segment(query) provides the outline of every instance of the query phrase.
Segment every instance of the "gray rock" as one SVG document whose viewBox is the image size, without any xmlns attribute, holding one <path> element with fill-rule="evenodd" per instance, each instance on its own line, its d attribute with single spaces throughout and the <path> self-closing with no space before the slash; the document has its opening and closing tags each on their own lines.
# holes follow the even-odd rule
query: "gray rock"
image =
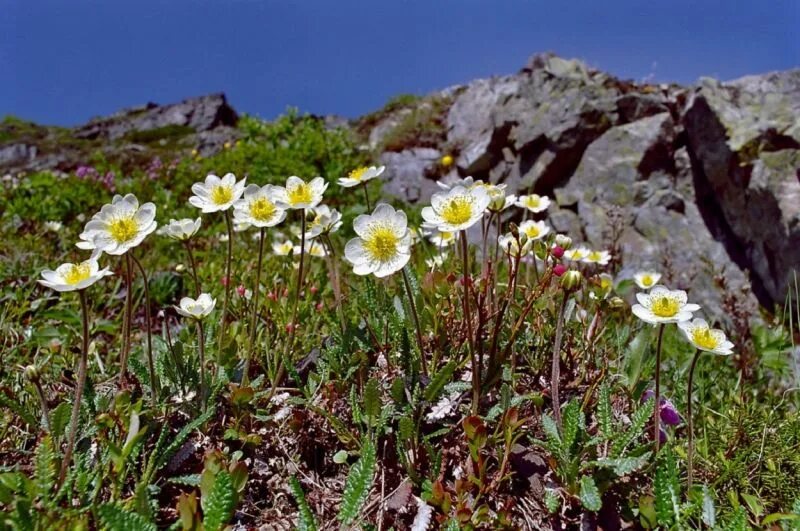
<svg viewBox="0 0 800 531">
<path fill-rule="evenodd" d="M 413 201 L 418 201 L 429 197 L 438 189 L 433 178 L 426 178 L 437 165 L 442 155 L 440 151 L 429 148 L 412 148 L 399 152 L 386 152 L 381 155 L 380 162 L 386 166 L 384 189 L 386 193 Z"/>
</svg>

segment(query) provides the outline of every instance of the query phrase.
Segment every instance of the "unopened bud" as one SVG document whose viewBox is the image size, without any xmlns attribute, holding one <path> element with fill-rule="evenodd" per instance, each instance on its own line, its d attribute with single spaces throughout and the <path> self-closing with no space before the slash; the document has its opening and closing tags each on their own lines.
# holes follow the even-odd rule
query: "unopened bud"
<svg viewBox="0 0 800 531">
<path fill-rule="evenodd" d="M 186 266 L 183 264 L 177 264 L 175 267 L 175 271 L 178 273 L 182 273 L 186 270 Z"/>
<path fill-rule="evenodd" d="M 572 244 L 572 239 L 565 235 L 557 234 L 554 240 L 556 245 L 560 247 L 565 250 L 570 248 Z"/>
<path fill-rule="evenodd" d="M 625 301 L 622 298 L 618 297 L 612 297 L 609 301 L 610 306 L 613 308 L 619 309 L 620 308 L 624 308 L 626 305 Z"/>
<path fill-rule="evenodd" d="M 552 248 L 551 253 L 554 257 L 559 259 L 563 257 L 565 250 L 561 247 L 557 245 Z"/>
<path fill-rule="evenodd" d="M 560 283 L 561 287 L 568 291 L 572 291 L 577 289 L 580 285 L 582 280 L 582 275 L 579 271 L 575 270 L 570 270 L 563 274 Z"/>
<path fill-rule="evenodd" d="M 562 264 L 556 264 L 553 269 L 553 274 L 558 277 L 560 277 L 566 273 L 567 271 L 567 267 Z"/>
<path fill-rule="evenodd" d="M 246 290 L 245 286 L 240 284 L 241 285 L 237 286 L 236 290 L 239 296 L 244 297 L 246 293 L 247 290 Z"/>
<path fill-rule="evenodd" d="M 34 365 L 29 365 L 24 368 L 24 375 L 26 379 L 36 384 L 40 379 L 40 373 L 38 368 Z"/>
</svg>

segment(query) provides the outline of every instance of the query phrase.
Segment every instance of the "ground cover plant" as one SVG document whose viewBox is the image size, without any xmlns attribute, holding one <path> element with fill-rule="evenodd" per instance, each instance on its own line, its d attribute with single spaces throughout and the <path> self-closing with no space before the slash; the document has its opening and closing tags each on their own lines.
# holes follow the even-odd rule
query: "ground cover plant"
<svg viewBox="0 0 800 531">
<path fill-rule="evenodd" d="M 595 250 L 550 228 L 547 198 L 533 194 L 511 195 L 503 186 L 469 178 L 447 183 L 425 205 L 405 205 L 381 194 L 382 170 L 348 133 L 290 112 L 273 123 L 245 117 L 240 123 L 241 139 L 211 158 L 194 154 L 130 169 L 96 158 L 69 175 L 42 173 L 4 179 L 2 190 L 0 424 L 0 527 L 11 529 L 574 529 L 800 529 L 800 432 L 797 353 L 798 282 L 783 308 L 749 316 L 733 292 L 726 297 L 726 316 L 704 315 L 702 301 L 672 287 L 668 272 L 643 271 L 630 280 L 617 275 L 622 265 L 613 245 Z"/>
</svg>

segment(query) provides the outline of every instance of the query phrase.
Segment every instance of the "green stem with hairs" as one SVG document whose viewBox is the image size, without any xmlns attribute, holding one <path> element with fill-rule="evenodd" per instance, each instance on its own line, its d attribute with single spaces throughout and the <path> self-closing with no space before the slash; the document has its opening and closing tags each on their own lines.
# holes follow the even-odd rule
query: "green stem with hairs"
<svg viewBox="0 0 800 531">
<path fill-rule="evenodd" d="M 701 355 L 702 351 L 698 349 L 695 354 L 692 360 L 688 377 L 687 398 L 687 417 L 688 439 L 687 466 L 687 486 L 690 491 L 693 481 L 693 466 L 694 444 L 693 419 L 692 399 L 693 389 L 694 373 L 696 365 Z"/>
<path fill-rule="evenodd" d="M 227 325 L 227 316 L 230 296 L 232 283 L 231 274 L 231 267 L 233 247 L 233 228 L 230 213 L 227 209 L 225 212 L 225 218 L 228 236 L 226 262 L 225 285 L 225 293 L 219 334 L 217 358 L 219 360 L 220 358 Z"/>
<path fill-rule="evenodd" d="M 143 279 L 145 302 L 146 333 L 147 337 L 147 354 L 148 368 L 153 406 L 155 408 L 158 402 L 158 384 L 157 377 L 155 372 L 153 355 L 152 342 L 151 304 L 149 289 L 148 278 L 140 261 L 131 254 L 131 258 L 136 265 Z"/>
<path fill-rule="evenodd" d="M 120 369 L 119 378 L 120 382 L 124 382 L 126 377 L 127 369 L 127 364 L 130 347 L 131 324 L 132 318 L 132 267 L 129 254 L 125 254 L 125 273 L 126 291 L 125 304 L 123 318 L 123 337 L 122 350 L 120 356 Z"/>
<path fill-rule="evenodd" d="M 562 426 L 562 419 L 560 405 L 559 387 L 560 373 L 560 353 L 563 334 L 564 316 L 568 297 L 568 293 L 565 288 L 560 305 L 557 320 L 556 332 L 552 359 L 551 376 L 551 394 L 555 419 L 560 429 Z"/>
<path fill-rule="evenodd" d="M 413 294 L 407 273 L 406 268 L 402 267 L 402 274 L 405 287 L 409 301 L 410 307 L 414 321 L 418 346 L 420 353 L 421 365 L 423 376 L 428 376 L 427 364 L 425 356 L 425 352 L 423 346 L 423 341 L 420 323 Z"/>
<path fill-rule="evenodd" d="M 195 286 L 195 297 L 199 296 L 201 292 L 201 288 L 198 276 L 197 266 L 195 261 L 190 242 L 187 240 L 183 242 L 186 249 L 190 264 L 191 270 L 192 275 Z"/>
<path fill-rule="evenodd" d="M 241 384 L 244 387 L 249 384 L 249 370 L 251 359 L 253 355 L 258 318 L 259 301 L 260 285 L 264 246 L 265 233 L 266 229 L 261 227 L 259 237 L 259 246 L 255 285 L 253 289 L 253 306 L 251 322 L 251 328 L 249 336 L 249 342 L 244 363 Z"/>
<path fill-rule="evenodd" d="M 202 323 L 200 319 L 196 319 L 196 324 L 198 335 L 199 362 L 200 368 L 200 384 L 199 391 L 202 410 L 205 411 L 206 407 L 206 400 L 205 383 L 206 379 L 205 372 L 205 338 Z"/>
<path fill-rule="evenodd" d="M 655 379 L 655 395 L 654 418 L 654 431 L 655 451 L 657 455 L 660 448 L 660 375 L 661 355 L 663 336 L 665 325 L 662 323 L 659 327 L 656 356 Z"/>
<path fill-rule="evenodd" d="M 481 371 L 474 350 L 473 341 L 472 318 L 469 300 L 470 292 L 470 282 L 468 246 L 466 230 L 461 230 L 461 241 L 463 264 L 463 279 L 464 287 L 463 310 L 467 328 L 467 342 L 472 368 L 472 382 L 473 392 L 472 415 L 478 415 L 479 407 L 481 388 Z"/>
</svg>

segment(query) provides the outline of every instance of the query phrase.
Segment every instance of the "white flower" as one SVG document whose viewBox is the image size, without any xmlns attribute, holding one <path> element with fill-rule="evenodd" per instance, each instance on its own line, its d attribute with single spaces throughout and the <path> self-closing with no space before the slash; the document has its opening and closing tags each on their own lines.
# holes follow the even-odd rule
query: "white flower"
<svg viewBox="0 0 800 531">
<path fill-rule="evenodd" d="M 227 173 L 222 179 L 213 174 L 208 174 L 203 183 L 196 183 L 192 185 L 191 189 L 194 194 L 188 201 L 191 205 L 201 209 L 202 213 L 210 213 L 228 210 L 242 196 L 245 187 L 246 177 L 237 183 L 235 175 L 231 173 Z"/>
<path fill-rule="evenodd" d="M 443 232 L 439 231 L 436 225 L 428 222 L 423 222 L 420 228 L 422 233 L 427 236 L 428 240 L 434 245 L 439 248 L 447 247 L 456 242 L 457 233 L 453 232 Z"/>
<path fill-rule="evenodd" d="M 484 187 L 475 187 L 471 191 L 461 186 L 457 186 L 448 191 L 433 194 L 430 206 L 423 208 L 421 213 L 424 220 L 434 225 L 442 232 L 456 232 L 467 229 L 480 220 L 490 202 L 490 198 Z"/>
<path fill-rule="evenodd" d="M 639 272 L 634 275 L 634 281 L 640 289 L 649 289 L 656 285 L 661 278 L 661 274 L 656 272 L 648 271 L 642 271 L 644 272 Z"/>
<path fill-rule="evenodd" d="M 104 205 L 85 226 L 84 231 L 79 236 L 81 241 L 76 244 L 81 249 L 94 250 L 92 257 L 96 259 L 102 252 L 112 255 L 121 255 L 140 244 L 146 236 L 156 230 L 157 224 L 155 220 L 156 206 L 152 203 L 146 203 L 140 206 L 136 197 L 132 193 L 124 196 L 114 195 L 111 204 Z"/>
<path fill-rule="evenodd" d="M 699 310 L 700 306 L 696 304 L 687 304 L 687 295 L 685 291 L 679 290 L 672 291 L 663 286 L 656 286 L 648 293 L 637 293 L 636 297 L 639 303 L 632 306 L 632 312 L 640 319 L 651 324 L 676 323 L 690 320 L 693 312 Z"/>
<path fill-rule="evenodd" d="M 59 221 L 47 221 L 45 222 L 44 223 L 44 228 L 49 231 L 55 232 L 59 232 L 63 227 L 63 224 Z"/>
<path fill-rule="evenodd" d="M 425 260 L 426 266 L 432 271 L 438 267 L 441 267 L 444 263 L 444 262 L 447 257 L 447 252 L 442 252 L 436 255 L 431 258 Z"/>
<path fill-rule="evenodd" d="M 311 210 L 314 216 L 307 228 L 306 237 L 308 239 L 314 238 L 320 235 L 329 234 L 337 231 L 342 226 L 341 215 L 336 209 L 332 209 L 326 205 L 320 205 Z"/>
<path fill-rule="evenodd" d="M 75 264 L 71 263 L 65 263 L 61 265 L 54 271 L 47 269 L 41 272 L 42 280 L 37 281 L 41 284 L 57 291 L 62 292 L 81 290 L 90 286 L 105 276 L 114 275 L 106 268 L 100 270 L 97 260 L 90 259 L 90 260 Z"/>
<path fill-rule="evenodd" d="M 718 329 L 711 329 L 706 321 L 700 318 L 696 318 L 690 322 L 688 321 L 678 323 L 678 326 L 683 332 L 687 338 L 697 349 L 721 355 L 731 355 L 734 346 L 732 342 L 728 341 L 724 332 Z"/>
<path fill-rule="evenodd" d="M 531 251 L 532 241 L 523 236 L 518 239 L 513 235 L 509 233 L 498 237 L 498 243 L 500 248 L 508 255 L 514 257 L 521 257 L 526 255 Z"/>
<path fill-rule="evenodd" d="M 307 183 L 297 176 L 290 176 L 287 180 L 285 187 L 275 186 L 276 202 L 281 208 L 288 209 L 301 209 L 314 208 L 321 202 L 323 194 L 328 185 L 322 177 L 316 177 Z"/>
<path fill-rule="evenodd" d="M 607 265 L 611 258 L 610 252 L 606 251 L 590 251 L 582 260 L 583 262 L 588 263 L 592 263 L 600 265 Z"/>
<path fill-rule="evenodd" d="M 305 243 L 305 254 L 309 256 L 325 258 L 324 257 L 328 255 L 323 245 L 316 242 L 307 240 Z M 294 245 L 293 248 L 293 255 L 299 255 L 301 249 L 300 245 Z"/>
<path fill-rule="evenodd" d="M 564 256 L 569 260 L 574 261 L 581 261 L 585 259 L 590 253 L 589 249 L 582 246 L 574 249 L 569 249 L 564 252 Z"/>
<path fill-rule="evenodd" d="M 481 180 L 474 180 L 472 176 L 469 176 L 462 179 L 457 179 L 448 183 L 437 181 L 437 186 L 446 191 L 448 191 L 458 186 L 460 186 L 468 190 L 476 188 L 488 186 Z"/>
<path fill-rule="evenodd" d="M 214 309 L 216 302 L 208 293 L 201 293 L 196 300 L 189 297 L 183 297 L 180 301 L 179 306 L 174 307 L 180 315 L 198 320 L 208 316 Z"/>
<path fill-rule="evenodd" d="M 363 184 L 370 180 L 380 176 L 385 171 L 385 166 L 380 166 L 378 167 L 372 166 L 370 167 L 359 167 L 350 172 L 348 176 L 343 178 L 338 178 L 338 184 L 348 188 Z"/>
<path fill-rule="evenodd" d="M 490 212 L 498 213 L 513 205 L 516 199 L 515 195 L 506 196 L 506 184 L 501 184 L 497 185 L 491 184 L 487 184 L 485 188 L 490 198 L 490 202 L 487 208 Z"/>
<path fill-rule="evenodd" d="M 353 270 L 356 275 L 363 275 L 373 274 L 379 278 L 385 277 L 403 268 L 410 258 L 411 234 L 407 226 L 407 218 L 405 212 L 397 211 L 389 205 L 384 203 L 377 205 L 372 215 L 360 215 L 354 220 L 353 227 L 357 237 L 347 243 L 344 250 L 345 258 L 354 266 Z"/>
<path fill-rule="evenodd" d="M 242 198 L 234 202 L 234 221 L 240 224 L 245 224 L 259 228 L 273 227 L 283 221 L 286 216 L 286 210 L 277 205 L 278 199 L 277 187 L 268 184 L 261 187 L 255 184 L 250 184 L 245 189 Z"/>
<path fill-rule="evenodd" d="M 519 232 L 531 240 L 538 240 L 544 238 L 551 230 L 544 221 L 540 221 L 526 220 L 519 225 Z"/>
<path fill-rule="evenodd" d="M 541 212 L 547 209 L 552 201 L 546 196 L 540 196 L 536 194 L 529 195 L 522 195 L 517 198 L 515 205 L 519 207 L 528 209 L 532 212 L 537 213 Z"/>
<path fill-rule="evenodd" d="M 272 246 L 273 252 L 277 255 L 282 256 L 286 256 L 293 252 L 294 247 L 291 241 L 287 241 L 281 242 L 273 242 Z"/>
<path fill-rule="evenodd" d="M 180 241 L 184 241 L 188 240 L 197 233 L 201 225 L 201 218 L 199 217 L 194 220 L 188 218 L 184 218 L 179 220 L 171 219 L 169 223 L 161 227 L 158 231 L 158 233 Z"/>
</svg>

